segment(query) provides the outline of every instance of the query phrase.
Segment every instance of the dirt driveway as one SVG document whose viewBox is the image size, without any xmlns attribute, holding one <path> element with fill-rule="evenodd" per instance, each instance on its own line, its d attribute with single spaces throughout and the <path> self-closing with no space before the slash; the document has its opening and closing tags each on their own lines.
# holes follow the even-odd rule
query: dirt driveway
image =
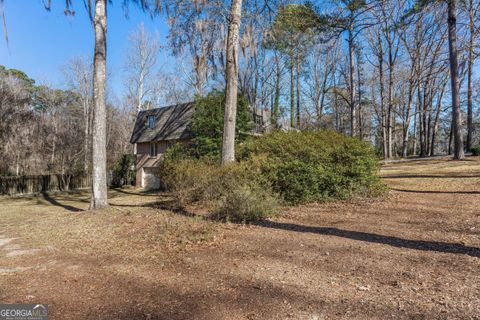
<svg viewBox="0 0 480 320">
<path fill-rule="evenodd" d="M 94 214 L 82 212 L 88 205 L 88 193 L 63 194 L 40 197 L 0 199 L 0 302 L 5 303 L 47 303 L 52 319 L 480 319 L 480 158 L 470 158 L 462 163 L 442 159 L 386 165 L 381 172 L 392 191 L 383 199 L 312 205 L 287 209 L 278 217 L 262 224 L 246 226 L 211 222 L 182 211 L 161 210 L 163 195 L 139 194 L 131 190 L 111 191 L 111 208 Z"/>
</svg>

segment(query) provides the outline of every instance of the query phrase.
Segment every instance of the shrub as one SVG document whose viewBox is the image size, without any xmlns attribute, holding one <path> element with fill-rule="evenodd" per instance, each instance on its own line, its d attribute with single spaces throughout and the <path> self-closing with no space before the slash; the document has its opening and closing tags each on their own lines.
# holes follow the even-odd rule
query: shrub
<svg viewBox="0 0 480 320">
<path fill-rule="evenodd" d="M 160 175 L 166 189 L 170 191 L 177 201 L 182 206 L 196 202 L 209 202 L 213 205 L 215 217 L 224 220 L 240 222 L 247 222 L 264 218 L 272 214 L 278 203 L 277 199 L 266 182 L 255 167 L 256 163 L 254 159 L 240 163 L 235 163 L 225 166 L 220 166 L 217 162 L 207 158 L 201 159 L 180 159 L 174 157 L 175 152 L 167 152 L 160 170 Z"/>
<path fill-rule="evenodd" d="M 260 220 L 272 215 L 278 204 L 277 200 L 269 190 L 256 183 L 242 183 L 230 185 L 228 192 L 224 192 L 216 204 L 215 213 L 217 217 L 229 221 L 241 222 L 245 223 L 246 222 Z"/>
<path fill-rule="evenodd" d="M 477 145 L 473 147 L 472 146 L 471 151 L 473 156 L 480 156 L 480 145 Z"/>
<path fill-rule="evenodd" d="M 372 196 L 380 193 L 385 189 L 378 175 L 379 162 L 374 150 L 370 144 L 332 131 L 312 131 L 308 132 L 277 132 L 259 137 L 251 137 L 242 144 L 238 151 L 238 161 L 226 166 L 220 166 L 217 159 L 204 157 L 200 159 L 192 158 L 182 149 L 175 147 L 166 152 L 161 168 L 161 178 L 167 190 L 171 191 L 181 205 L 199 201 L 207 201 L 213 204 L 215 216 L 222 219 L 244 222 L 265 218 L 273 213 L 280 199 L 291 204 L 306 203 L 334 199 L 345 199 L 355 196 Z"/>
<path fill-rule="evenodd" d="M 198 201 L 209 199 L 209 188 L 213 182 L 214 174 L 214 166 L 207 162 L 194 159 L 185 159 L 181 160 L 167 160 L 163 161 L 160 170 L 160 175 L 163 189 L 170 191 L 181 206 Z"/>
<path fill-rule="evenodd" d="M 330 199 L 346 199 L 356 195 L 376 195 L 384 189 L 378 174 L 379 162 L 374 150 L 370 144 L 341 134 L 333 131 L 308 131 L 306 132 L 277 132 L 259 137 L 252 137 L 243 144 L 239 151 L 239 160 L 244 161 L 250 159 L 254 156 L 263 155 L 265 160 L 260 166 L 261 172 L 270 183 L 274 191 L 278 193 L 287 202 L 293 204 L 312 202 Z"/>
</svg>

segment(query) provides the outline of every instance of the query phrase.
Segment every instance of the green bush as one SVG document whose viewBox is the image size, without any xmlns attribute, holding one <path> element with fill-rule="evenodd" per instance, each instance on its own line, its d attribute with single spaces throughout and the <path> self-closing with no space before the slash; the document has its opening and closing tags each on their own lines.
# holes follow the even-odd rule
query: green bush
<svg viewBox="0 0 480 320">
<path fill-rule="evenodd" d="M 379 177 L 379 162 L 374 150 L 370 144 L 332 131 L 310 131 L 308 132 L 277 132 L 259 137 L 251 137 L 242 144 L 237 152 L 238 158 L 236 162 L 225 166 L 219 166 L 218 159 L 205 157 L 198 159 L 190 156 L 180 147 L 174 147 L 167 151 L 160 172 L 164 187 L 172 193 L 181 205 L 199 201 L 211 202 L 216 217 L 227 220 L 244 222 L 261 219 L 270 216 L 274 211 L 280 200 L 290 204 L 295 204 L 337 199 L 345 199 L 356 196 L 371 196 L 379 194 L 385 189 Z"/>
<path fill-rule="evenodd" d="M 132 168 L 135 163 L 135 156 L 130 154 L 124 154 L 115 162 L 113 167 L 112 174 L 112 179 L 111 183 L 113 187 L 121 187 L 125 185 L 131 184 L 135 181 L 135 177 L 136 173 Z"/>
<path fill-rule="evenodd" d="M 472 146 L 471 151 L 473 156 L 480 156 L 480 145 L 477 145 L 473 147 Z"/>
<path fill-rule="evenodd" d="M 223 134 L 225 102 L 225 93 L 218 91 L 213 91 L 204 97 L 197 97 L 195 104 L 195 111 L 190 125 L 190 129 L 194 137 L 190 152 L 197 157 L 209 156 L 214 157 L 219 157 L 221 150 L 221 146 Z M 250 131 L 253 127 L 253 118 L 248 106 L 248 100 L 244 97 L 238 96 L 236 120 L 236 135 L 235 139 L 236 143 L 241 143 L 246 137 L 245 133 Z"/>
<path fill-rule="evenodd" d="M 168 151 L 160 169 L 160 176 L 166 190 L 170 191 L 180 205 L 184 206 L 196 202 L 209 202 L 214 209 L 214 217 L 224 220 L 242 222 L 258 220 L 271 215 L 278 204 L 277 199 L 266 182 L 256 169 L 254 160 L 231 164 L 226 166 L 220 166 L 217 162 L 207 158 L 199 159 L 192 159 L 178 158 L 176 152 Z"/>
<path fill-rule="evenodd" d="M 333 131 L 309 131 L 305 132 L 277 132 L 259 137 L 253 137 L 247 140 L 241 147 L 238 153 L 239 161 L 247 161 L 254 156 L 264 155 L 264 161 L 260 165 L 260 170 L 265 179 L 270 182 L 273 191 L 279 194 L 287 202 L 292 204 L 305 203 L 333 199 L 345 199 L 358 195 L 376 195 L 384 189 L 378 174 L 379 168 L 379 161 L 372 146 L 368 143 Z"/>
</svg>

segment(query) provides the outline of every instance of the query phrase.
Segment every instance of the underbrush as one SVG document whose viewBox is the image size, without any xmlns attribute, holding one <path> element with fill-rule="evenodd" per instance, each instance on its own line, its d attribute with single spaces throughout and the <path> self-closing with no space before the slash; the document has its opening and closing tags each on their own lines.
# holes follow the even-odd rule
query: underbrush
<svg viewBox="0 0 480 320">
<path fill-rule="evenodd" d="M 170 190 L 181 205 L 204 201 L 213 203 L 214 215 L 225 220 L 245 222 L 262 219 L 273 214 L 277 206 L 282 203 L 291 205 L 337 199 L 346 199 L 358 196 L 370 197 L 380 195 L 385 188 L 379 177 L 379 160 L 370 144 L 332 131 L 310 131 L 308 132 L 276 132 L 259 137 L 251 137 L 238 148 L 237 161 L 226 166 L 219 166 L 218 159 L 208 158 L 197 159 L 190 157 L 187 148 L 178 146 L 170 149 L 166 154 L 160 170 L 161 179 L 165 189 Z"/>
<path fill-rule="evenodd" d="M 171 158 L 168 153 L 160 169 L 163 187 L 171 192 L 179 204 L 183 206 L 196 202 L 208 202 L 213 204 L 213 215 L 217 218 L 224 220 L 238 222 L 245 222 L 262 219 L 272 214 L 278 203 L 277 198 L 256 167 L 252 167 L 252 162 L 236 162 L 225 166 L 221 166 L 211 159 L 185 159 Z"/>
<path fill-rule="evenodd" d="M 480 145 L 477 145 L 473 147 L 472 146 L 471 151 L 473 156 L 480 156 Z"/>
</svg>

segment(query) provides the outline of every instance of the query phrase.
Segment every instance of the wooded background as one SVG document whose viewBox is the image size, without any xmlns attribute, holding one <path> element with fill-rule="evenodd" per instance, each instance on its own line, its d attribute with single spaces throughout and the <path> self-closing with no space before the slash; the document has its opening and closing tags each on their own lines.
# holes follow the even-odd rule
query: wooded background
<svg viewBox="0 0 480 320">
<path fill-rule="evenodd" d="M 373 142 L 380 155 L 386 158 L 415 155 L 426 156 L 451 152 L 453 147 L 452 109 L 447 7 L 452 2 L 417 2 L 396 0 L 380 1 L 341 0 L 336 2 L 248 1 L 243 3 L 239 38 L 238 77 L 238 92 L 247 98 L 252 106 L 271 109 L 275 127 L 292 126 L 301 130 L 329 128 Z M 129 139 L 136 111 L 189 101 L 206 95 L 214 89 L 223 91 L 225 87 L 226 49 L 230 4 L 223 1 L 170 0 L 162 2 L 160 14 L 165 16 L 170 26 L 168 41 L 162 43 L 157 35 L 148 31 L 141 25 L 131 33 L 121 75 L 126 80 L 122 96 L 115 96 L 107 91 L 107 167 L 112 168 L 121 156 L 133 152 Z M 92 59 L 88 57 L 74 57 L 63 64 L 64 85 L 61 89 L 36 82 L 20 70 L 0 68 L 0 175 L 47 174 L 82 174 L 91 170 L 91 145 L 93 100 Z M 476 60 L 478 54 L 479 0 L 457 2 L 456 16 L 460 113 L 466 151 L 477 143 L 479 89 Z M 168 54 L 172 67 L 166 69 L 158 61 L 159 54 Z"/>
</svg>

